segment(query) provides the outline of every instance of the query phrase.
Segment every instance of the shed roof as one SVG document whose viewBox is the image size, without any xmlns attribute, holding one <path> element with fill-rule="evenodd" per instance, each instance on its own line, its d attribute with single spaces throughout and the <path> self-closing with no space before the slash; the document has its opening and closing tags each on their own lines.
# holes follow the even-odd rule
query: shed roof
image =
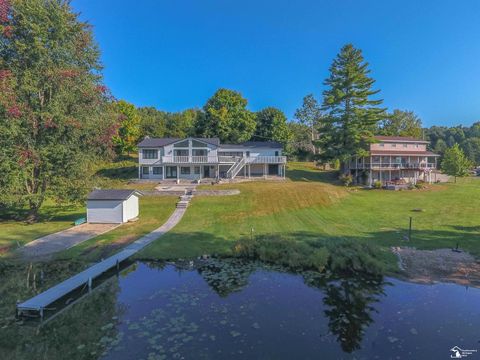
<svg viewBox="0 0 480 360">
<path fill-rule="evenodd" d="M 106 189 L 104 190 L 94 190 L 87 195 L 87 200 L 127 200 L 130 196 L 134 194 L 138 196 L 142 194 L 136 190 L 128 189 Z"/>
</svg>

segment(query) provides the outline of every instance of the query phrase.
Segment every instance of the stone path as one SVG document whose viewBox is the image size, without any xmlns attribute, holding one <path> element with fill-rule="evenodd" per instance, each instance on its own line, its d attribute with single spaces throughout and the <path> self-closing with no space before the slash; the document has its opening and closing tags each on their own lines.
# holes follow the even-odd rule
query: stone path
<svg viewBox="0 0 480 360">
<path fill-rule="evenodd" d="M 18 249 L 19 254 L 26 259 L 35 259 L 47 257 L 55 253 L 72 247 L 78 244 L 112 230 L 121 224 L 95 224 L 85 223 L 59 232 L 42 237 L 28 243 L 24 246 Z"/>
</svg>

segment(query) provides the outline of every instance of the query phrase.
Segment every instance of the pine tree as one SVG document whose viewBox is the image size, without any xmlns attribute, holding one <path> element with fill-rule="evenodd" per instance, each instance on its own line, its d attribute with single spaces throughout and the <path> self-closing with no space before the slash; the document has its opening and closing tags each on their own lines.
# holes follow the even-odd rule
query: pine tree
<svg viewBox="0 0 480 360">
<path fill-rule="evenodd" d="M 323 83 L 329 87 L 323 93 L 324 98 L 322 108 L 324 112 L 324 118 L 319 127 L 320 138 L 318 144 L 322 151 L 319 157 L 325 161 L 340 160 L 343 164 L 353 156 L 364 156 L 368 144 L 373 142 L 373 135 L 378 122 L 385 117 L 385 109 L 378 107 L 384 100 L 374 100 L 370 97 L 380 91 L 371 89 L 375 81 L 369 75 L 368 63 L 363 60 L 362 51 L 349 44 L 343 47 L 330 67 L 330 76 Z"/>
<path fill-rule="evenodd" d="M 460 148 L 458 144 L 454 144 L 451 148 L 446 149 L 442 162 L 441 167 L 442 169 L 447 175 L 454 176 L 455 183 L 457 177 L 463 177 L 468 175 L 469 170 L 472 165 L 471 163 Z"/>
<path fill-rule="evenodd" d="M 321 108 L 313 94 L 309 94 L 303 98 L 303 102 L 302 107 L 296 110 L 294 117 L 302 124 L 308 127 L 310 131 L 311 142 L 311 146 L 313 154 L 317 154 L 316 153 L 315 141 L 317 136 L 317 132 L 316 128 L 320 122 L 322 117 Z"/>
</svg>

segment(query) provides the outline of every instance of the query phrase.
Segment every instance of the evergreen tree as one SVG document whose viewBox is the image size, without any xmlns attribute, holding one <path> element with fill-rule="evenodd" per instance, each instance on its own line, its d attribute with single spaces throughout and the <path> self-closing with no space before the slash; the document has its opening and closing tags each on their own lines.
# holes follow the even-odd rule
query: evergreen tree
<svg viewBox="0 0 480 360">
<path fill-rule="evenodd" d="M 313 154 L 316 154 L 316 149 L 315 142 L 317 135 L 317 129 L 316 129 L 320 122 L 322 117 L 321 108 L 313 94 L 309 94 L 303 98 L 303 102 L 302 107 L 296 110 L 294 117 L 302 124 L 308 127 L 310 134 L 311 143 L 311 147 Z"/>
<path fill-rule="evenodd" d="M 364 156 L 368 144 L 373 142 L 373 135 L 379 121 L 385 117 L 385 109 L 378 107 L 384 100 L 372 100 L 371 96 L 376 94 L 380 91 L 371 89 L 375 81 L 369 75 L 368 63 L 364 61 L 361 51 L 348 44 L 342 48 L 330 68 L 330 76 L 326 79 L 324 84 L 329 88 L 323 92 L 323 104 L 324 118 L 319 128 L 320 138 L 318 142 L 321 148 L 320 158 L 325 161 L 329 161 L 337 159 L 344 163 L 354 155 Z"/>
<path fill-rule="evenodd" d="M 442 169 L 447 175 L 454 176 L 455 183 L 457 177 L 464 177 L 469 174 L 469 170 L 472 165 L 463 152 L 460 148 L 458 144 L 454 144 L 454 145 L 446 150 L 441 164 Z"/>
</svg>

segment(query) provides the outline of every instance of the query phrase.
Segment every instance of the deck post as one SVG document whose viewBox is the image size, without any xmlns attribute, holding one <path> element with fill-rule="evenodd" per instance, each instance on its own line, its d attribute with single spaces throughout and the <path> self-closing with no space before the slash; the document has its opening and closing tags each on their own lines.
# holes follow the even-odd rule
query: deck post
<svg viewBox="0 0 480 360">
<path fill-rule="evenodd" d="M 165 180 L 165 176 L 166 166 L 163 166 L 162 169 L 162 180 Z"/>
<path fill-rule="evenodd" d="M 180 170 L 178 165 L 176 166 L 177 170 L 177 184 L 179 181 L 179 177 L 180 171 L 178 170 Z"/>
<path fill-rule="evenodd" d="M 118 258 L 116 261 L 116 268 L 117 272 L 119 272 L 120 266 Z"/>
<path fill-rule="evenodd" d="M 44 310 L 42 306 L 39 311 L 41 321 L 43 321 L 44 315 Z"/>
<path fill-rule="evenodd" d="M 88 291 L 91 292 L 92 288 L 92 279 L 90 276 L 88 279 Z"/>
<path fill-rule="evenodd" d="M 249 163 L 248 168 L 248 176 L 250 180 L 251 177 L 251 166 Z"/>
</svg>

